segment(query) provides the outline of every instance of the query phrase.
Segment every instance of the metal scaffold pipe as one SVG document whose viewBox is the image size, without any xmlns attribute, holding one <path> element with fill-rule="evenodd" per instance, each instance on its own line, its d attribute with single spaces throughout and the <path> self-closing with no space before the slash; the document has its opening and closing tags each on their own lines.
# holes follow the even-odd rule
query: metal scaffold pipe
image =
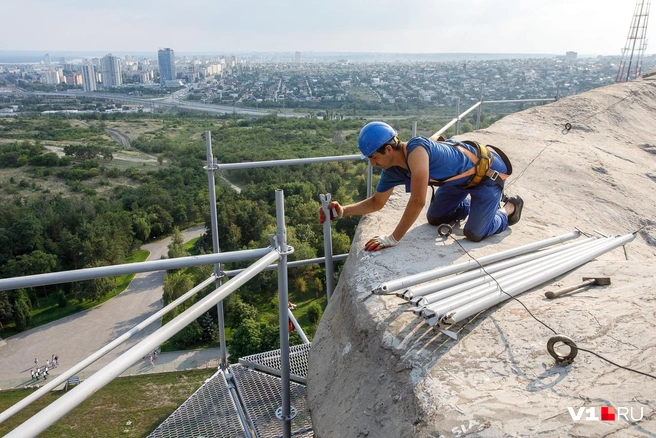
<svg viewBox="0 0 656 438">
<path fill-rule="evenodd" d="M 331 193 L 320 194 L 320 200 L 325 219 L 323 226 L 324 248 L 326 279 L 326 292 L 328 301 L 330 300 L 334 286 L 334 273 L 332 241 L 331 213 L 329 210 L 329 206 L 331 202 Z"/>
<path fill-rule="evenodd" d="M 460 263 L 452 265 L 435 268 L 431 270 L 382 283 L 378 288 L 374 290 L 374 293 L 389 293 L 444 276 L 460 272 L 464 272 L 478 267 L 482 265 L 484 266 L 495 262 L 540 249 L 579 237 L 581 233 L 577 230 L 563 235 L 547 239 L 500 252 L 479 258 L 478 261 L 470 260 Z"/>
<path fill-rule="evenodd" d="M 213 253 L 217 254 L 220 253 L 218 226 L 217 204 L 216 199 L 214 174 L 218 168 L 216 160 L 213 155 L 211 137 L 211 130 L 206 131 L 206 143 L 207 163 L 209 194 L 210 207 L 211 229 L 213 248 Z M 221 353 L 221 367 L 228 367 L 228 356 L 224 316 L 223 302 L 221 301 L 216 304 L 217 310 L 217 324 L 219 331 L 219 337 Z M 216 263 L 214 272 L 217 277 L 216 284 L 217 289 L 222 283 L 221 273 L 223 270 L 221 263 Z"/>
<path fill-rule="evenodd" d="M 432 136 L 436 137 L 442 134 L 446 131 L 452 126 L 460 121 L 467 114 L 475 109 L 483 103 L 479 101 L 461 114 L 458 109 L 458 113 L 457 117 L 453 119 L 448 123 L 441 129 Z M 459 104 L 459 97 L 458 99 L 458 106 Z M 457 131 L 456 134 L 457 136 Z"/>
<path fill-rule="evenodd" d="M 631 233 L 620 237 L 613 238 L 593 250 L 577 256 L 567 263 L 558 265 L 549 269 L 543 270 L 536 275 L 514 284 L 504 289 L 504 292 L 492 294 L 470 303 L 464 305 L 458 308 L 441 318 L 440 323 L 440 327 L 448 327 L 490 307 L 495 305 L 567 272 L 613 249 L 623 245 L 629 242 L 635 238 L 635 233 Z"/>
<path fill-rule="evenodd" d="M 178 306 L 215 281 L 215 277 L 211 276 L 193 288 L 128 331 L 75 365 L 54 378 L 34 392 L 1 413 L 0 414 L 0 425 L 6 420 L 58 386 L 66 382 L 68 378 L 73 376 L 109 352 L 129 339 L 154 322 L 158 321 L 166 314 Z"/>
<path fill-rule="evenodd" d="M 592 237 L 580 241 L 534 253 L 528 254 L 522 256 L 501 261 L 488 265 L 484 268 L 468 271 L 447 279 L 440 280 L 420 286 L 412 287 L 403 292 L 403 298 L 415 301 L 421 299 L 420 297 L 426 296 L 458 284 L 463 283 L 476 278 L 512 267 L 521 265 L 528 262 L 545 258 L 553 254 L 563 253 L 585 247 L 585 244 L 591 244 Z"/>
<path fill-rule="evenodd" d="M 278 189 L 275 193 L 276 207 L 276 216 L 277 226 L 276 239 L 280 253 L 280 259 L 278 263 L 279 315 L 280 335 L 281 369 L 281 406 L 276 414 L 282 422 L 282 430 L 284 438 L 291 438 L 291 420 L 296 416 L 292 414 L 291 403 L 289 340 L 289 336 L 288 317 L 289 313 L 288 300 L 288 282 L 287 255 L 291 252 L 291 248 L 287 244 L 287 232 L 285 222 L 284 197 L 283 191 Z"/>
<path fill-rule="evenodd" d="M 225 298 L 259 273 L 264 268 L 280 257 L 279 253 L 274 249 L 269 248 L 269 252 L 243 272 L 227 282 L 191 307 L 101 369 L 67 393 L 52 403 L 5 436 L 5 438 L 16 438 L 33 437 L 38 435 L 96 392 L 121 374 L 144 356 L 183 329 L 220 301 Z"/>
<path fill-rule="evenodd" d="M 235 163 L 222 163 L 218 165 L 220 170 L 248 169 L 253 168 L 273 167 L 289 165 L 307 164 L 316 163 L 350 161 L 357 161 L 362 160 L 362 155 L 346 155 L 344 156 L 314 157 L 310 158 L 276 160 Z"/>
<path fill-rule="evenodd" d="M 38 274 L 4 279 L 0 279 L 0 291 L 57 284 L 137 273 L 160 271 L 227 262 L 254 260 L 267 254 L 271 250 L 264 248 L 202 255 L 124 264 L 81 269 L 70 271 L 56 272 L 44 274 Z"/>
</svg>

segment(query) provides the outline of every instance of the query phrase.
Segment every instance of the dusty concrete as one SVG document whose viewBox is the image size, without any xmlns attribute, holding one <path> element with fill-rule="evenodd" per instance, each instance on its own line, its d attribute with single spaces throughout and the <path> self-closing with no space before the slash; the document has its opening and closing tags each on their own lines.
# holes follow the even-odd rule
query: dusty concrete
<svg viewBox="0 0 656 438">
<path fill-rule="evenodd" d="M 409 196 L 397 190 L 383 211 L 363 217 L 337 288 L 320 324 L 310 356 L 308 390 L 315 434 L 319 437 L 490 436 L 656 436 L 656 380 L 618 368 L 582 350 L 572 365 L 557 367 L 545 347 L 552 332 L 532 318 L 520 304 L 510 301 L 486 311 L 466 324 L 456 326 L 460 337 L 457 342 L 434 330 L 408 310 L 412 308 L 396 296 L 372 296 L 370 292 L 384 281 L 470 259 L 453 239 L 440 238 L 422 214 L 397 247 L 369 254 L 362 247 L 371 236 L 392 232 Z M 589 349 L 617 363 L 656 375 L 656 317 L 653 274 L 656 260 L 656 75 L 646 79 L 602 88 L 509 116 L 487 129 L 461 136 L 501 147 L 512 159 L 515 171 L 505 190 L 509 195 L 520 194 L 526 203 L 521 222 L 509 230 L 477 244 L 463 240 L 461 231 L 454 236 L 475 258 L 580 229 L 590 233 L 625 234 L 639 229 L 637 237 L 623 249 L 615 249 L 576 270 L 519 296 L 532 313 L 559 333 L 572 337 L 580 348 Z M 594 408 L 598 417 L 600 406 L 628 407 L 640 421 L 574 421 L 567 408 Z M 613 281 L 609 287 L 589 289 L 551 301 L 544 298 L 544 291 L 579 282 L 584 275 L 609 275 Z M 566 122 L 573 124 L 569 133 L 562 133 Z"/>
</svg>

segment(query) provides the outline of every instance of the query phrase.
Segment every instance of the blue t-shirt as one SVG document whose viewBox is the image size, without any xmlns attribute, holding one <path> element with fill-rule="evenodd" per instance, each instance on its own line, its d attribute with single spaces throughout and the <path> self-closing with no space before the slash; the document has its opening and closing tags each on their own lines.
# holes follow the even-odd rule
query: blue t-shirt
<svg viewBox="0 0 656 438">
<path fill-rule="evenodd" d="M 475 154 L 474 148 L 464 143 L 451 140 L 447 142 L 435 142 L 425 137 L 414 137 L 407 144 L 406 149 L 407 153 L 406 157 L 417 147 L 422 147 L 428 152 L 429 166 L 429 178 L 433 180 L 444 180 L 463 173 L 473 167 L 473 164 L 466 155 L 455 146 L 463 146 Z M 385 192 L 398 185 L 405 184 L 406 192 L 410 192 L 411 172 L 399 167 L 393 167 L 382 171 L 381 177 L 376 187 L 376 192 Z M 494 153 L 492 168 L 502 173 L 506 173 L 506 167 L 502 160 Z M 445 183 L 457 185 L 466 182 L 469 176 Z"/>
</svg>

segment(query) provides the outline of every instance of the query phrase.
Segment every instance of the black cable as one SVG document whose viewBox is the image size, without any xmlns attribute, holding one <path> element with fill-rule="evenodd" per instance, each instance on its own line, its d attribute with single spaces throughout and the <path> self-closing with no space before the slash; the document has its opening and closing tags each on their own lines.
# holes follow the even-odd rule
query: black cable
<svg viewBox="0 0 656 438">
<path fill-rule="evenodd" d="M 460 242 L 452 235 L 450 236 L 469 257 L 478 264 L 485 274 L 491 278 L 498 286 L 499 290 L 523 306 L 530 316 L 553 333 L 557 335 L 557 332 L 547 324 L 539 319 L 530 311 L 526 305 L 517 298 L 511 295 L 504 290 L 496 279 L 490 274 L 486 270 L 482 264 L 466 250 Z M 656 376 L 651 374 L 620 365 L 602 356 L 597 353 L 587 349 L 576 347 L 581 351 L 589 353 L 619 368 L 649 377 L 656 380 Z"/>
</svg>

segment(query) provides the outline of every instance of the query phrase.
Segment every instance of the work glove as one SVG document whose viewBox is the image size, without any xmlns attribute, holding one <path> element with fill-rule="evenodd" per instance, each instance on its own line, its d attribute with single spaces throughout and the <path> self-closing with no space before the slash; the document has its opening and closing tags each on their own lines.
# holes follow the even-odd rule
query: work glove
<svg viewBox="0 0 656 438">
<path fill-rule="evenodd" d="M 377 236 L 369 240 L 365 245 L 365 251 L 378 251 L 384 248 L 392 247 L 398 244 L 398 242 L 392 235 L 387 236 Z"/>
<path fill-rule="evenodd" d="M 343 218 L 343 208 L 337 201 L 333 201 L 329 203 L 328 209 L 330 216 L 331 221 Z M 319 220 L 322 225 L 325 222 L 326 218 L 322 207 L 320 207 L 319 212 Z"/>
</svg>

